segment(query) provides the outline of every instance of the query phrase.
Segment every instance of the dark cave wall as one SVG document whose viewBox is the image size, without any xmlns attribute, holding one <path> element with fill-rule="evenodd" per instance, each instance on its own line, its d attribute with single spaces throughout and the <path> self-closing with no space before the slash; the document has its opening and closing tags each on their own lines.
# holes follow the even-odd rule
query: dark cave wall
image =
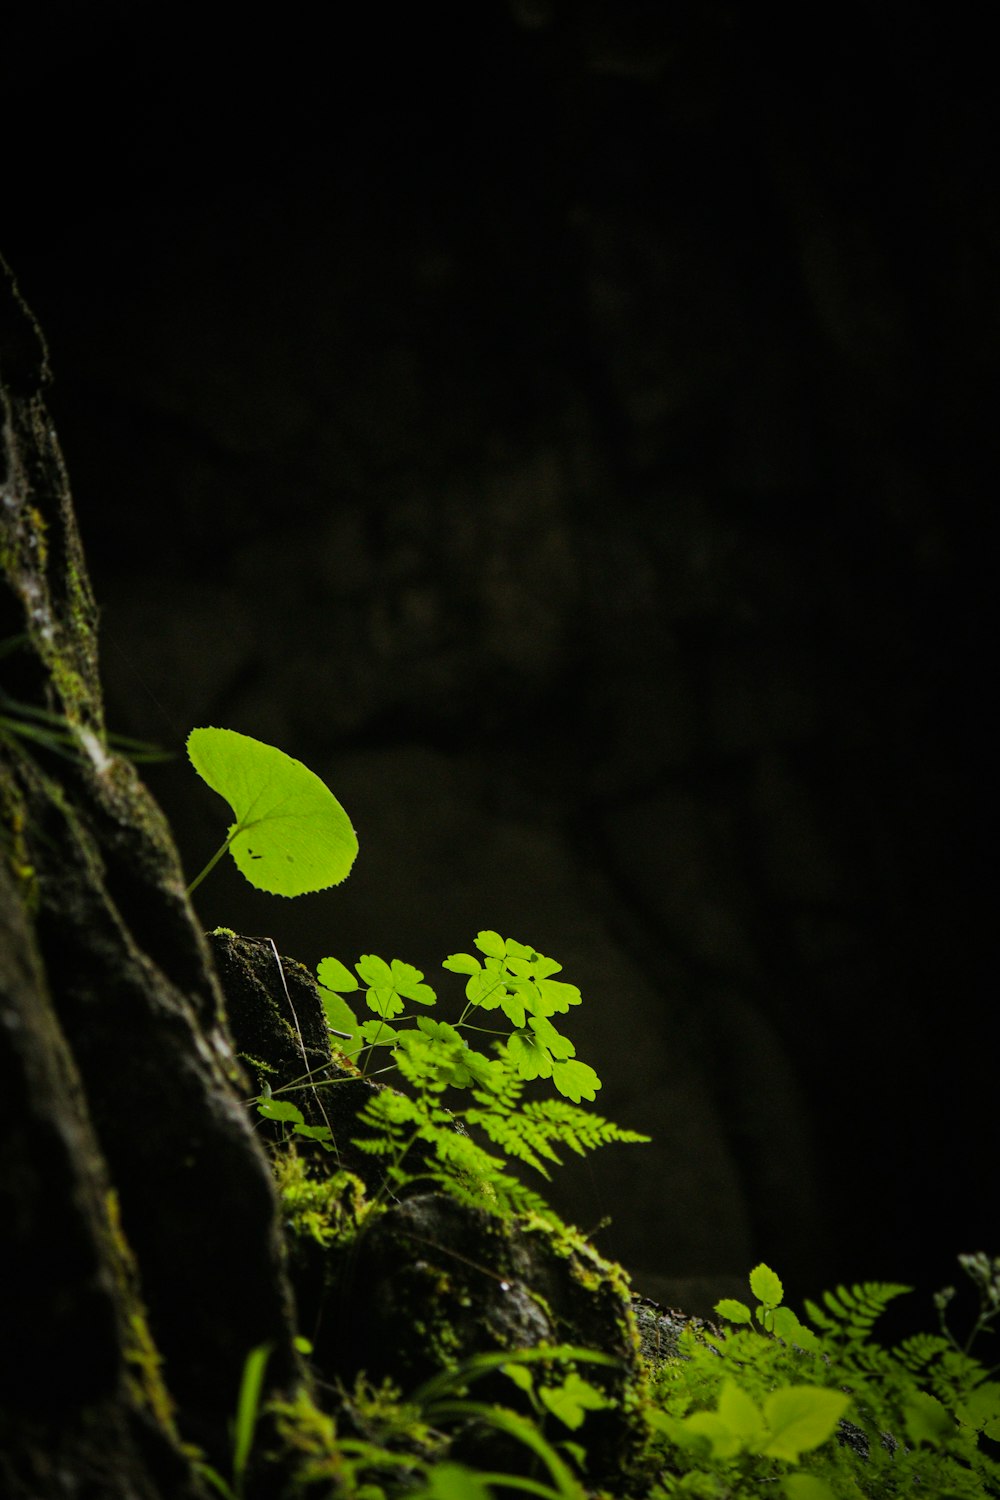
<svg viewBox="0 0 1000 1500">
<path fill-rule="evenodd" d="M 658 1136 L 655 1151 L 617 1156 L 571 1189 L 583 1228 L 612 1211 L 608 1247 L 637 1268 L 675 1278 L 740 1272 L 761 1255 L 804 1276 L 948 1276 L 951 1253 L 985 1244 L 997 1221 L 981 1178 L 997 1147 L 978 830 L 986 792 L 980 711 L 996 312 L 991 283 L 997 228 L 983 47 L 954 25 L 902 6 L 837 7 L 795 29 L 777 8 L 750 16 L 726 5 L 433 8 L 411 21 L 354 18 L 323 56 L 294 8 L 263 34 L 165 13 L 161 29 L 110 3 L 43 39 L 25 16 L 4 61 L 14 99 L 48 101 L 11 171 L 2 244 L 52 344 L 55 410 L 103 616 L 104 665 L 113 727 L 177 745 L 192 724 L 218 722 L 273 740 L 326 774 L 357 822 L 363 854 L 344 891 L 277 908 L 221 873 L 198 896 L 204 919 L 274 936 L 304 959 L 378 951 L 432 966 L 488 924 L 558 956 L 591 1002 L 576 1034 L 604 1077 L 606 1112 Z M 181 763 L 149 774 L 193 871 L 208 857 L 225 816 Z"/>
</svg>

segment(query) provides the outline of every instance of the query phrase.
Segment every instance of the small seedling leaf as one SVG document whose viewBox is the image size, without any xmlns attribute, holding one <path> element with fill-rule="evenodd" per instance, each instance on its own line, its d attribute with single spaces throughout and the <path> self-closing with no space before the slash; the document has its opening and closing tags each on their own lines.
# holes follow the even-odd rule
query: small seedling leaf
<svg viewBox="0 0 1000 1500">
<path fill-rule="evenodd" d="M 442 967 L 447 970 L 458 973 L 463 973 L 471 975 L 479 972 L 482 966 L 480 960 L 473 956 L 465 953 L 457 953 L 448 956 L 442 963 Z"/>
<path fill-rule="evenodd" d="M 587 1410 L 601 1410 L 616 1404 L 602 1392 L 572 1370 L 559 1386 L 540 1387 L 538 1394 L 544 1406 L 566 1426 L 576 1431 L 583 1424 Z"/>
<path fill-rule="evenodd" d="M 565 1097 L 579 1104 L 583 1098 L 593 1101 L 596 1096 L 596 1090 L 601 1087 L 601 1081 L 593 1068 L 573 1058 L 565 1061 L 556 1060 L 552 1066 L 552 1077 L 556 1088 Z"/>
<path fill-rule="evenodd" d="M 334 958 L 327 957 L 321 960 L 317 968 L 317 976 L 320 984 L 326 988 L 339 994 L 352 992 L 359 987 L 358 979 L 347 967 Z"/>
<path fill-rule="evenodd" d="M 272 1120 L 301 1124 L 304 1118 L 300 1109 L 295 1105 L 289 1102 L 270 1098 L 259 1100 L 257 1105 L 258 1113 L 265 1118 Z"/>
<path fill-rule="evenodd" d="M 725 1297 L 715 1304 L 715 1311 L 717 1315 L 731 1322 L 738 1323 L 751 1323 L 751 1314 L 749 1308 L 739 1300 Z"/>
<path fill-rule="evenodd" d="M 761 1303 L 775 1308 L 783 1300 L 783 1286 L 779 1277 L 766 1264 L 760 1263 L 752 1270 L 749 1278 L 751 1290 Z"/>
<path fill-rule="evenodd" d="M 191 730 L 186 749 L 196 771 L 231 807 L 237 821 L 229 828 L 228 847 L 239 869 L 253 887 L 290 898 L 339 884 L 349 874 L 358 850 L 356 834 L 343 807 L 317 775 L 283 751 L 235 731 L 210 727 Z"/>
</svg>

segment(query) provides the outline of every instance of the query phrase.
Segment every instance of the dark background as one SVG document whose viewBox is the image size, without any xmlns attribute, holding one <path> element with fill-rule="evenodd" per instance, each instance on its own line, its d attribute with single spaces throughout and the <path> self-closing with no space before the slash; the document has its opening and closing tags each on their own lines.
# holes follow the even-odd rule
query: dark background
<svg viewBox="0 0 1000 1500">
<path fill-rule="evenodd" d="M 6 112 L 0 243 L 47 335 L 56 380 L 50 396 L 100 603 L 110 726 L 179 750 L 191 725 L 220 723 L 277 743 L 326 776 L 356 822 L 363 852 L 345 887 L 291 904 L 257 895 L 221 868 L 196 898 L 205 921 L 271 935 L 303 961 L 375 951 L 432 967 L 490 925 L 554 954 L 586 999 L 573 1033 L 606 1082 L 597 1107 L 657 1139 L 569 1170 L 559 1203 L 617 1255 L 647 1288 L 697 1302 L 765 1257 L 799 1293 L 834 1279 L 884 1277 L 940 1286 L 961 1249 L 998 1252 L 992 875 L 984 846 L 992 806 L 991 699 L 998 210 L 990 49 L 968 14 L 891 3 L 809 8 L 597 3 L 331 8 L 329 33 L 294 3 L 253 21 L 243 10 L 105 4 L 5 15 L 0 61 Z M 225 834 L 226 811 L 179 760 L 148 771 L 193 874 Z"/>
</svg>

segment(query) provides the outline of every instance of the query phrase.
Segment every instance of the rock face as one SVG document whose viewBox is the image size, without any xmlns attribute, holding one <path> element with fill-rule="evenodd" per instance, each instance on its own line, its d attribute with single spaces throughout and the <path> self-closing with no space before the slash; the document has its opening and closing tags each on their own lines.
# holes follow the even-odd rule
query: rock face
<svg viewBox="0 0 1000 1500">
<path fill-rule="evenodd" d="M 60 454 L 41 395 L 44 366 L 38 336 L 4 269 L 0 306 L 3 450 L 0 459 L 0 632 L 4 647 L 0 726 L 2 993 L 0 1067 L 11 1112 L 3 1137 L 0 1188 L 15 1264 L 3 1275 L 3 1490 L 14 1497 L 61 1494 L 75 1475 L 106 1497 L 183 1493 L 187 1466 L 177 1447 L 175 1420 L 211 1453 L 221 1453 L 245 1355 L 257 1342 L 274 1342 L 277 1381 L 292 1373 L 290 1298 L 280 1262 L 271 1177 L 233 1089 L 240 1075 L 222 1020 L 220 991 L 189 906 L 170 833 L 132 766 L 107 743 L 97 676 L 96 617 Z"/>
</svg>

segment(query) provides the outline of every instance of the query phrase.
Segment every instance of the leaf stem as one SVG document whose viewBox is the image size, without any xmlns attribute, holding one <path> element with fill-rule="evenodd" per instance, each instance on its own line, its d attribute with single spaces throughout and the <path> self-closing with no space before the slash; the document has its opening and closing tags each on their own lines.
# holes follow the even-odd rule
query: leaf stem
<svg viewBox="0 0 1000 1500">
<path fill-rule="evenodd" d="M 224 855 L 229 847 L 234 834 L 230 834 L 205 866 L 186 888 L 186 894 L 189 898 Z"/>
</svg>

